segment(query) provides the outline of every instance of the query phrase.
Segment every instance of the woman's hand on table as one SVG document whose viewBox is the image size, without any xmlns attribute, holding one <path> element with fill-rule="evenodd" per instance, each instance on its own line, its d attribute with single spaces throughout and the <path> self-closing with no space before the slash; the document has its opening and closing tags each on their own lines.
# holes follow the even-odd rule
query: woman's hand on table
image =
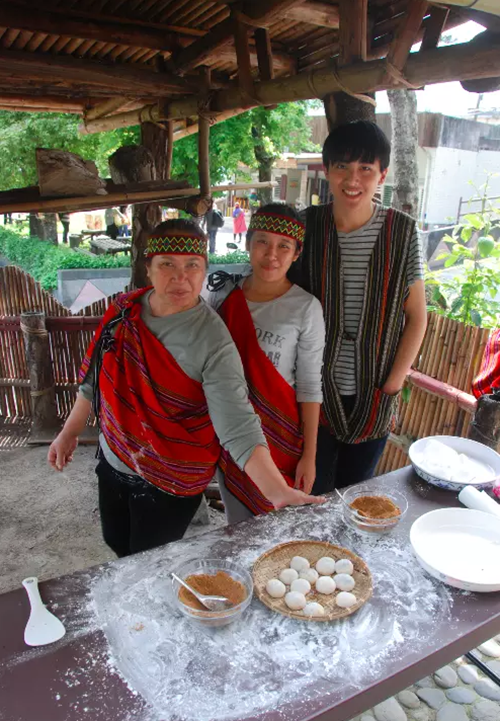
<svg viewBox="0 0 500 721">
<path fill-rule="evenodd" d="M 288 486 L 285 488 L 280 487 L 273 495 L 273 498 L 269 499 L 277 510 L 289 506 L 298 506 L 310 504 L 322 504 L 326 502 L 326 498 L 319 496 L 313 496 L 303 492 L 303 491 Z"/>
<path fill-rule="evenodd" d="M 304 453 L 298 463 L 297 466 L 295 478 L 295 489 L 302 490 L 305 494 L 310 494 L 313 487 L 316 475 L 316 462 L 315 455 L 309 455 Z"/>
<path fill-rule="evenodd" d="M 64 429 L 52 443 L 49 449 L 47 459 L 50 465 L 57 471 L 62 471 L 67 464 L 73 460 L 73 454 L 78 444 L 78 438 L 64 432 Z"/>
</svg>

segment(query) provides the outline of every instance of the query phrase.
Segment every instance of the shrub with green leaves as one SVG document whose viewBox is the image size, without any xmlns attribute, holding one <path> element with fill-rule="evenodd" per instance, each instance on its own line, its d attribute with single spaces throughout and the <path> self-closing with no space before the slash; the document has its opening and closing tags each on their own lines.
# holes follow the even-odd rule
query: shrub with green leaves
<svg viewBox="0 0 500 721">
<path fill-rule="evenodd" d="M 484 327 L 495 327 L 499 326 L 500 304 L 496 299 L 500 293 L 500 242 L 496 241 L 492 232 L 500 228 L 500 206 L 493 204 L 487 197 L 488 182 L 482 188 L 480 212 L 465 215 L 462 222 L 455 227 L 451 235 L 447 234 L 443 239 L 449 249 L 436 259 L 445 259 L 444 267 L 448 268 L 461 264 L 453 278 L 444 279 L 440 270 L 429 273 L 426 278 L 426 285 L 431 288 L 431 308 L 439 313 L 467 324 Z"/>
<path fill-rule="evenodd" d="M 25 233 L 0 226 L 0 254 L 8 259 L 11 264 L 18 266 L 32 275 L 36 280 L 40 282 L 43 288 L 50 291 L 57 286 L 57 270 L 62 269 L 94 269 L 130 267 L 130 257 L 124 254 L 112 255 L 92 255 L 74 250 L 65 246 L 56 246 L 46 241 L 42 241 Z M 222 264 L 243 263 L 248 261 L 248 254 L 243 251 L 237 251 L 222 255 L 209 255 L 209 263 Z"/>
</svg>

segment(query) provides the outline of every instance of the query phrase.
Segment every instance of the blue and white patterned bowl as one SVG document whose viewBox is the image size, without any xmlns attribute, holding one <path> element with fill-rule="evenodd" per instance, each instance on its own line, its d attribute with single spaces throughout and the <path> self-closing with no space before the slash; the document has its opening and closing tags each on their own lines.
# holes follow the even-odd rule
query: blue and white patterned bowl
<svg viewBox="0 0 500 721">
<path fill-rule="evenodd" d="M 442 436 L 433 436 L 421 439 L 413 443 L 409 449 L 409 458 L 416 473 L 425 481 L 442 489 L 459 492 L 467 485 L 471 485 L 480 490 L 492 487 L 496 477 L 500 476 L 500 454 L 487 446 L 469 439 L 444 435 Z M 458 452 L 489 465 L 494 470 L 494 476 L 490 479 L 483 481 L 479 479 L 468 483 L 456 482 L 440 478 L 425 471 L 416 461 L 424 451 L 425 445 L 430 440 L 438 441 L 448 446 Z"/>
</svg>

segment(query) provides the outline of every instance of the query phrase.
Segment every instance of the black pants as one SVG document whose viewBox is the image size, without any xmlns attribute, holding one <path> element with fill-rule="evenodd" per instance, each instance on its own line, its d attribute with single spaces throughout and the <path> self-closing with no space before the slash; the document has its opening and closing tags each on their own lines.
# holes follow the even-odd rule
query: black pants
<svg viewBox="0 0 500 721">
<path fill-rule="evenodd" d="M 318 443 L 316 459 L 316 480 L 313 487 L 312 494 L 319 495 L 332 491 L 336 488 L 343 488 L 372 478 L 377 464 L 384 450 L 389 435 L 377 439 L 355 444 L 345 443 L 337 440 L 326 427 L 320 425 L 318 433 Z M 356 396 L 343 396 L 342 401 L 345 411 L 349 416 L 354 406 Z"/>
<path fill-rule="evenodd" d="M 70 221 L 61 221 L 63 228 L 63 243 L 66 244 L 68 243 L 68 237 L 70 225 Z"/>
<path fill-rule="evenodd" d="M 120 557 L 157 547 L 182 538 L 201 502 L 202 494 L 191 497 L 177 496 L 169 494 L 141 478 L 116 471 L 105 459 L 101 453 L 96 472 L 98 478 L 99 502 L 103 537 L 108 546 Z"/>
<path fill-rule="evenodd" d="M 241 242 L 242 238 L 242 233 L 233 233 L 233 238 L 235 242 L 238 234 L 239 236 L 239 241 L 237 242 Z"/>
<path fill-rule="evenodd" d="M 113 223 L 114 224 L 107 225 L 106 232 L 106 233 L 109 237 L 113 239 L 117 239 L 119 233 L 119 229 L 117 225 Z"/>
</svg>

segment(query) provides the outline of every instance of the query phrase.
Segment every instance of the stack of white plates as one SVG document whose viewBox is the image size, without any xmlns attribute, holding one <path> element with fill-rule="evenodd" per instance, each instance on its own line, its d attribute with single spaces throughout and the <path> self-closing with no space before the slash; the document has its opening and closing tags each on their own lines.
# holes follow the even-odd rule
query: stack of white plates
<svg viewBox="0 0 500 721">
<path fill-rule="evenodd" d="M 458 508 L 445 508 L 426 513 L 413 523 L 410 533 L 410 539 L 415 555 L 424 569 L 434 577 L 447 584 L 460 589 L 479 592 L 487 592 L 500 591 L 500 522 L 497 516 L 480 511 Z"/>
</svg>

